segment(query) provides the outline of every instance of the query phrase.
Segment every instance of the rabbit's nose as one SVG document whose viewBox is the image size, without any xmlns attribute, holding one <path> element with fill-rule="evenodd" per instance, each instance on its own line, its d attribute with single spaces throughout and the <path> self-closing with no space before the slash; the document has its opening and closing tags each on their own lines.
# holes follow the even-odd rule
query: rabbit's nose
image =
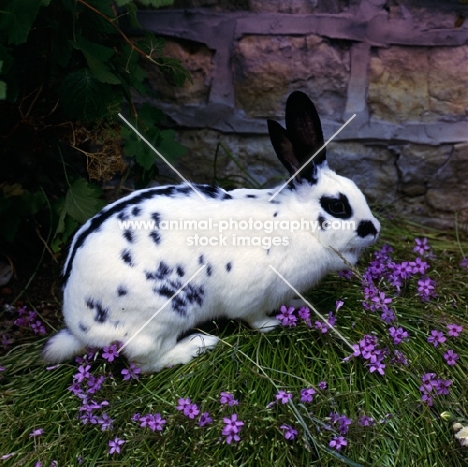
<svg viewBox="0 0 468 467">
<path fill-rule="evenodd" d="M 358 226 L 357 231 L 358 236 L 362 237 L 363 238 L 367 236 L 368 235 L 372 235 L 376 236 L 378 233 L 378 231 L 372 221 L 366 220 L 365 221 L 361 221 Z"/>
</svg>

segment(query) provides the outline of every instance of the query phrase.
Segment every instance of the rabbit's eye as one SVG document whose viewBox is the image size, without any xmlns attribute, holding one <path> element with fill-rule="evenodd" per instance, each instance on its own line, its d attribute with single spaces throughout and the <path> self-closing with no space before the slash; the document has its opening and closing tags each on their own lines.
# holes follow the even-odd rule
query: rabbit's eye
<svg viewBox="0 0 468 467">
<path fill-rule="evenodd" d="M 344 203 L 337 201 L 339 202 L 334 202 L 329 205 L 329 207 L 330 211 L 334 214 L 341 215 L 346 213 Z"/>
<path fill-rule="evenodd" d="M 339 218 L 346 219 L 352 217 L 352 209 L 347 198 L 344 194 L 340 194 L 339 197 L 330 197 L 324 196 L 320 199 L 320 203 L 322 207 L 326 212 L 334 217 Z"/>
</svg>

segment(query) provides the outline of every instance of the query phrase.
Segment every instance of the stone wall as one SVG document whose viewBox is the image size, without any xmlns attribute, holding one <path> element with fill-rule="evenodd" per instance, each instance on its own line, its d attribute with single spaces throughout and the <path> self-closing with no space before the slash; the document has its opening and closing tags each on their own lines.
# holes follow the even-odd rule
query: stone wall
<svg viewBox="0 0 468 467">
<path fill-rule="evenodd" d="M 174 89 L 154 68 L 146 70 L 157 94 L 156 105 L 163 109 L 178 128 L 180 141 L 189 147 L 190 153 L 179 163 L 186 176 L 198 182 L 212 182 L 215 162 L 217 179 L 237 185 L 247 182 L 245 170 L 261 185 L 272 185 L 285 175 L 272 150 L 267 133 L 266 118 L 283 119 L 286 98 L 294 89 L 306 92 L 316 104 L 322 119 L 325 138 L 329 137 L 354 113 L 355 118 L 328 148 L 329 164 L 339 172 L 354 179 L 366 194 L 370 202 L 386 209 L 392 207 L 398 213 L 438 227 L 451 228 L 456 217 L 462 229 L 468 226 L 468 22 L 468 6 L 453 0 L 237 0 L 176 0 L 174 9 L 141 12 L 140 21 L 144 27 L 167 38 L 167 53 L 180 58 L 193 75 L 193 84 Z"/>
</svg>

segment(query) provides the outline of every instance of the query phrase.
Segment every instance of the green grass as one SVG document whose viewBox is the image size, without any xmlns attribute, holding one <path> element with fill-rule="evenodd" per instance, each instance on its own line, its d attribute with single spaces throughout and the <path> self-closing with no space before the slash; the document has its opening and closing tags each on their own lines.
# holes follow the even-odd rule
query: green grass
<svg viewBox="0 0 468 467">
<path fill-rule="evenodd" d="M 468 451 L 455 440 L 449 424 L 439 417 L 447 409 L 460 418 L 468 418 L 468 321 L 467 290 L 468 272 L 459 266 L 463 253 L 468 254 L 468 243 L 456 237 L 400 222 L 384 221 L 382 240 L 366 254 L 357 269 L 362 274 L 374 251 L 386 241 L 396 249 L 392 256 L 398 261 L 413 260 L 414 237 L 427 237 L 437 257 L 431 261 L 429 276 L 437 281 L 437 298 L 425 304 L 418 299 L 414 278 L 394 302 L 398 325 L 409 331 L 410 340 L 397 346 L 408 358 L 408 365 L 387 366 L 385 375 L 371 374 L 360 359 L 343 360 L 351 351 L 332 331 L 322 335 L 302 323 L 293 329 L 281 328 L 266 334 L 257 333 L 239 322 L 215 331 L 223 338 L 220 346 L 189 363 L 126 383 L 119 374 L 125 362 L 109 364 L 99 359 L 93 364 L 93 373 L 110 375 L 94 399 L 110 401 L 106 411 L 114 421 L 113 431 L 101 431 L 99 426 L 80 424 L 77 418 L 80 401 L 67 390 L 77 369 L 77 364 L 64 364 L 48 372 L 38 356 L 44 339 L 32 338 L 8 352 L 0 361 L 6 369 L 0 378 L 0 456 L 14 452 L 13 456 L 0 464 L 7 466 L 33 466 L 38 460 L 46 467 L 55 459 L 60 467 L 78 465 L 78 455 L 84 460 L 82 465 L 177 466 L 329 466 L 352 465 L 375 466 L 467 466 Z M 307 296 L 322 314 L 334 309 L 336 298 L 346 302 L 337 315 L 337 329 L 352 343 L 357 343 L 364 334 L 375 333 L 382 344 L 394 348 L 385 323 L 375 314 L 365 312 L 361 304 L 363 297 L 359 278 L 347 280 L 334 275 L 327 278 Z M 434 371 L 439 377 L 452 380 L 450 394 L 436 397 L 432 408 L 421 403 L 421 374 Z M 348 446 L 337 454 L 327 447 L 334 433 L 326 428 L 329 412 L 337 412 L 353 419 L 347 436 Z M 179 397 L 188 397 L 213 418 L 213 424 L 201 427 L 175 409 Z M 222 418 L 235 412 L 245 422 L 239 443 L 228 445 L 221 438 Z M 465 326 L 462 335 L 435 348 L 426 341 L 431 329 L 445 330 L 445 324 L 453 322 Z M 136 411 L 142 414 L 159 412 L 167 421 L 165 430 L 154 433 L 129 420 Z M 320 381 L 327 381 L 328 389 L 319 390 L 312 403 L 303 405 L 299 400 L 300 388 L 317 386 Z M 294 393 L 293 403 L 266 408 L 280 389 Z M 239 401 L 239 406 L 227 407 L 218 404 L 221 391 L 232 392 Z M 108 455 L 108 442 L 116 436 L 126 440 L 120 454 Z M 294 441 L 286 441 L 279 427 L 283 424 L 293 425 L 300 434 Z M 456 366 L 450 367 L 444 362 L 443 353 L 451 348 L 461 356 Z M 360 427 L 355 421 L 363 414 L 373 417 L 377 422 L 373 427 Z M 33 438 L 28 435 L 36 428 L 44 428 L 43 436 Z"/>
</svg>

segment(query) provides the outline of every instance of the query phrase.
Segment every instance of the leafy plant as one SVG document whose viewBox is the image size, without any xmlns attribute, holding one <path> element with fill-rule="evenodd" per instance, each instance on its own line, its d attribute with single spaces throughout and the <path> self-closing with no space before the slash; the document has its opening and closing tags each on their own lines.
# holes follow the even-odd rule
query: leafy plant
<svg viewBox="0 0 468 467">
<path fill-rule="evenodd" d="M 75 228 L 103 206 L 101 184 L 120 173 L 123 180 L 134 178 L 136 186 L 144 186 L 156 175 L 155 156 L 129 129 L 123 128 L 117 114 L 128 108 L 131 122 L 145 134 L 150 142 L 170 159 L 185 153 L 185 148 L 176 142 L 174 131 L 160 128 L 164 115 L 157 109 L 145 104 L 138 111 L 134 103 L 134 95 L 151 96 L 153 91 L 146 81 L 145 67 L 154 67 L 172 76 L 174 85 L 182 85 L 190 76 L 178 59 L 163 56 L 164 40 L 142 30 L 137 19 L 137 3 L 129 0 L 106 1 L 94 0 L 5 0 L 0 14 L 0 113 L 3 117 L 0 121 L 0 248 L 10 250 L 13 243 L 30 244 L 31 236 L 47 242 L 54 253 L 58 252 Z M 156 8 L 172 4 L 172 0 L 142 0 L 138 5 Z"/>
</svg>

